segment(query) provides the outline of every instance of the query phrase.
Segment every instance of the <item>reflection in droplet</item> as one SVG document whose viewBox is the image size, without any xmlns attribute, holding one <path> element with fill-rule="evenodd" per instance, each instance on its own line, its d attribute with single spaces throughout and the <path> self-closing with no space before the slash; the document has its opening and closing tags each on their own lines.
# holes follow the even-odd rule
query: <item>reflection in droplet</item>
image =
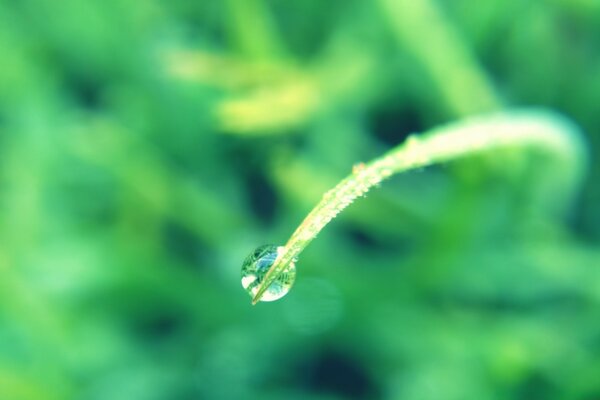
<svg viewBox="0 0 600 400">
<path fill-rule="evenodd" d="M 278 255 L 284 248 L 283 246 L 269 245 L 263 245 L 254 250 L 245 260 L 242 267 L 242 285 L 252 298 L 255 296 L 266 274 L 275 261 Z M 288 293 L 294 282 L 296 273 L 295 262 L 291 262 L 277 277 L 260 298 L 260 301 L 274 301 L 279 299 Z"/>
</svg>

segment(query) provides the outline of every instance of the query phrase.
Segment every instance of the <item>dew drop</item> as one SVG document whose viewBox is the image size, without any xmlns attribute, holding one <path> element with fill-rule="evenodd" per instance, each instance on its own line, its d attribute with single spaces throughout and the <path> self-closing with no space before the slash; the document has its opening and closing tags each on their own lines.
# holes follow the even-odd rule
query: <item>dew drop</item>
<svg viewBox="0 0 600 400">
<path fill-rule="evenodd" d="M 242 268 L 242 274 L 241 283 L 244 288 L 253 299 L 256 294 L 261 284 L 270 267 L 272 266 L 280 252 L 284 250 L 284 246 L 270 245 L 262 245 L 253 251 L 244 261 Z M 279 275 L 267 289 L 261 297 L 259 301 L 274 301 L 279 299 L 288 293 L 294 282 L 296 274 L 295 262 L 291 262 Z"/>
</svg>

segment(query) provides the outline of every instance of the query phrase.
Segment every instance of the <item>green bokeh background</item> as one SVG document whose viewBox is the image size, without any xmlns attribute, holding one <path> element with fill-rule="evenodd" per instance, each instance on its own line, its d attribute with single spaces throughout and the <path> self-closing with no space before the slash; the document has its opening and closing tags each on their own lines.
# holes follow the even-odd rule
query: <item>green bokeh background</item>
<svg viewBox="0 0 600 400">
<path fill-rule="evenodd" d="M 295 1 L 273 0 L 173 1 L 137 0 L 4 0 L 0 10 L 0 400 L 331 399 L 600 399 L 600 167 L 600 2 L 593 0 L 457 0 Z M 566 214 L 558 217 L 544 210 L 553 196 L 539 200 L 532 189 L 540 172 L 538 163 L 493 154 L 411 172 L 388 181 L 336 218 L 301 255 L 295 288 L 281 301 L 253 306 L 240 285 L 240 265 L 248 253 L 263 243 L 283 243 L 324 192 L 350 172 L 353 164 L 374 158 L 403 141 L 407 135 L 480 113 L 532 106 L 549 108 L 573 120 L 583 130 L 592 162 L 585 182 Z"/>
</svg>

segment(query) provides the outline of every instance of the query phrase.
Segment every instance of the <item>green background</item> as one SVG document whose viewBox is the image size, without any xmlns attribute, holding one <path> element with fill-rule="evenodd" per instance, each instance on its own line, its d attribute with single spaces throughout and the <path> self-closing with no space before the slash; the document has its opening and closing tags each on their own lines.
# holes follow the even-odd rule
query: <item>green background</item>
<svg viewBox="0 0 600 400">
<path fill-rule="evenodd" d="M 600 3 L 594 0 L 395 1 L 239 0 L 158 1 L 154 0 L 0 0 L 0 400 L 306 399 L 600 399 L 600 170 L 597 159 L 600 142 Z M 354 164 L 370 160 L 403 141 L 407 135 L 480 113 L 533 106 L 549 108 L 573 120 L 584 132 L 592 162 L 584 184 L 564 216 L 549 213 L 554 197 L 536 198 L 534 187 L 541 168 L 527 157 L 491 154 L 411 172 L 391 179 L 337 217 L 301 255 L 295 288 L 281 301 L 253 306 L 240 284 L 241 262 L 257 245 L 284 242 L 322 195 L 350 172 Z"/>
</svg>

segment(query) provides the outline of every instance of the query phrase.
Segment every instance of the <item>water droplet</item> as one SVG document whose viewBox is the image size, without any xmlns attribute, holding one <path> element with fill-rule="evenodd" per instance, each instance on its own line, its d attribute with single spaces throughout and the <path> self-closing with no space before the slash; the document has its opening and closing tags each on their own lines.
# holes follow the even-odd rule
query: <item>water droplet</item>
<svg viewBox="0 0 600 400">
<path fill-rule="evenodd" d="M 284 246 L 268 245 L 263 245 L 254 250 L 244 261 L 242 268 L 242 276 L 241 281 L 242 285 L 252 298 L 255 296 L 266 274 L 275 261 L 280 252 L 284 250 Z M 295 262 L 291 262 L 279 275 L 268 288 L 261 297 L 259 301 L 274 301 L 279 299 L 288 293 L 294 282 L 296 273 Z"/>
</svg>

